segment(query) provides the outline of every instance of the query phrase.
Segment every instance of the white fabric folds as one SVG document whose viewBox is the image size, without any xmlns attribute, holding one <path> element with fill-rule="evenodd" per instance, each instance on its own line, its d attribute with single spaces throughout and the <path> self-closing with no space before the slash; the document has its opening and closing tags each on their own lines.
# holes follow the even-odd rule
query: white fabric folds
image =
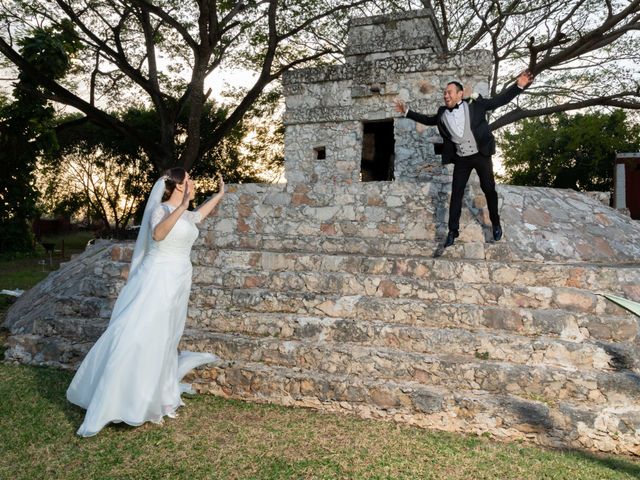
<svg viewBox="0 0 640 480">
<path fill-rule="evenodd" d="M 197 223 L 200 219 L 198 212 L 184 212 L 165 239 L 156 243 L 152 238 L 152 218 L 160 221 L 173 211 L 173 207 L 160 202 L 164 188 L 164 179 L 160 179 L 154 186 L 145 210 L 143 221 L 138 237 L 129 277 L 114 306 L 108 327 L 91 349 L 78 370 L 67 391 L 69 401 L 87 410 L 84 420 L 77 433 L 82 436 L 93 436 L 110 422 L 122 422 L 136 426 L 148 421 L 160 422 L 165 415 L 172 416 L 177 408 L 184 404 L 179 396 L 191 387 L 178 383 L 189 370 L 204 364 L 217 361 L 218 357 L 209 353 L 178 352 L 178 345 L 184 329 L 191 284 L 192 269 L 190 259 L 191 247 L 198 235 Z"/>
</svg>

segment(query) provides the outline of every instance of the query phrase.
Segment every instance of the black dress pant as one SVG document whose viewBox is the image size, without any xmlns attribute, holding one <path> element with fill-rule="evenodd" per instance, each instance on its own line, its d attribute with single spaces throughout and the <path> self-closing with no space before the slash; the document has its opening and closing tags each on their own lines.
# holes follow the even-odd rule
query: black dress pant
<svg viewBox="0 0 640 480">
<path fill-rule="evenodd" d="M 479 153 L 465 157 L 457 157 L 454 166 L 448 225 L 449 231 L 458 231 L 464 192 L 467 183 L 472 170 L 475 169 L 479 178 L 482 191 L 485 195 L 492 225 L 496 226 L 500 225 L 500 220 L 498 212 L 498 200 L 493 173 L 493 168 L 491 156 L 486 156 Z"/>
</svg>

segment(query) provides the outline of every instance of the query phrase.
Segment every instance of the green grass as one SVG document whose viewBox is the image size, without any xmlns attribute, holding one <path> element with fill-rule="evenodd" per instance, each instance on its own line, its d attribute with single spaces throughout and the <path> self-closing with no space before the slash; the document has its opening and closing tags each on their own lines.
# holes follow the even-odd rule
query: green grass
<svg viewBox="0 0 640 480">
<path fill-rule="evenodd" d="M 491 479 L 555 479 L 640 479 L 640 460 L 626 457 L 600 456 L 578 451 L 552 451 L 521 443 L 497 443 L 490 435 L 478 437 L 436 432 L 391 423 L 275 406 L 252 404 L 204 395 L 186 399 L 187 407 L 180 410 L 180 416 L 161 425 L 147 424 L 134 429 L 125 425 L 110 425 L 95 437 L 84 439 L 74 434 L 83 419 L 84 411 L 68 403 L 64 394 L 73 374 L 60 370 L 0 363 L 0 479 L 262 479 Z M 0 260 L 0 288 L 27 288 L 48 274 L 33 259 Z M 0 346 L 5 344 L 6 332 L 0 332 Z M 0 322 L 5 313 L 0 310 Z"/>
<path fill-rule="evenodd" d="M 72 254 L 81 252 L 85 249 L 87 242 L 94 236 L 89 232 L 78 232 L 70 235 L 44 237 L 41 241 L 55 243 L 56 247 L 51 256 L 39 245 L 33 254 L 13 257 L 0 257 L 0 290 L 28 289 L 46 277 L 50 272 L 58 269 L 61 262 L 68 261 Z M 0 295 L 0 315 L 3 315 L 15 299 L 6 295 Z M 64 242 L 64 256 L 62 256 L 62 242 Z"/>
<path fill-rule="evenodd" d="M 419 428 L 306 410 L 245 403 L 204 395 L 186 399 L 187 407 L 180 410 L 180 416 L 161 425 L 147 424 L 137 428 L 112 424 L 94 437 L 85 439 L 74 435 L 85 412 L 65 401 L 65 390 L 73 374 L 56 369 L 0 364 L 0 478 L 21 479 L 183 478 L 266 479 L 304 478 L 443 479 L 631 479 L 640 477 L 640 462 L 626 457 L 600 456 L 574 451 L 551 451 L 520 443 L 502 444 L 488 438 L 427 431 Z"/>
</svg>

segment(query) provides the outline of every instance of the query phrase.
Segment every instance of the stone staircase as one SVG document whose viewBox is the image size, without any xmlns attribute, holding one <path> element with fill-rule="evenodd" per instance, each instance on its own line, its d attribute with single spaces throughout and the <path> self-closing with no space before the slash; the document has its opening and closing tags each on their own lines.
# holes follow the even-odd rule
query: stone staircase
<svg viewBox="0 0 640 480">
<path fill-rule="evenodd" d="M 447 200 L 445 184 L 364 184 L 344 187 L 300 186 L 274 193 L 272 189 L 237 190 L 237 210 L 223 208 L 210 227 L 203 243 L 217 248 L 195 250 L 193 298 L 184 344 L 191 348 L 215 352 L 226 361 L 193 377 L 202 390 L 237 398 L 355 413 L 364 416 L 390 419 L 449 430 L 485 432 L 504 438 L 528 438 L 544 444 L 640 453 L 640 355 L 637 318 L 598 294 L 608 292 L 640 300 L 637 247 L 620 240 L 620 233 L 615 233 L 616 248 L 601 243 L 605 229 L 629 229 L 638 240 L 639 226 L 575 192 L 543 191 L 539 202 L 540 189 L 502 188 L 505 241 L 496 244 L 485 241 L 489 233 L 482 194 L 472 185 L 462 222 L 466 227 L 454 248 L 441 251 Z M 554 227 L 555 217 L 566 216 L 567 207 L 574 211 L 562 229 Z M 538 235 L 544 239 L 536 249 L 524 238 Z"/>
<path fill-rule="evenodd" d="M 640 339 L 638 318 L 602 297 L 607 292 L 640 301 L 640 225 L 581 194 L 553 190 L 500 187 L 505 240 L 499 243 L 486 242 L 489 231 L 479 187 L 471 185 L 462 219 L 463 233 L 453 248 L 441 251 L 447 202 L 446 183 L 381 182 L 368 184 L 319 186 L 231 186 L 216 217 L 207 222 L 193 253 L 194 281 L 183 347 L 218 354 L 223 361 L 194 373 L 191 378 L 198 390 L 241 399 L 307 407 L 399 421 L 437 429 L 490 434 L 498 438 L 527 439 L 546 445 L 640 454 Z M 7 322 L 12 331 L 7 358 L 74 367 L 106 325 L 113 300 L 126 275 L 131 245 L 100 244 L 52 275 L 12 308 Z"/>
</svg>

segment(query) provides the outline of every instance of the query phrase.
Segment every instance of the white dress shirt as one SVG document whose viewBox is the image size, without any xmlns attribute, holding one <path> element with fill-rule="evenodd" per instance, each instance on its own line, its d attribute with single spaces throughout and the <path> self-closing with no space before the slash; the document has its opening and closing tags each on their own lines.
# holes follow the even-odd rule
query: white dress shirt
<svg viewBox="0 0 640 480">
<path fill-rule="evenodd" d="M 449 124 L 453 130 L 452 134 L 453 133 L 460 137 L 464 136 L 465 121 L 465 117 L 463 107 L 461 106 L 462 102 L 461 100 L 458 104 L 458 108 L 456 108 L 450 111 L 446 110 L 444 113 Z"/>
</svg>

